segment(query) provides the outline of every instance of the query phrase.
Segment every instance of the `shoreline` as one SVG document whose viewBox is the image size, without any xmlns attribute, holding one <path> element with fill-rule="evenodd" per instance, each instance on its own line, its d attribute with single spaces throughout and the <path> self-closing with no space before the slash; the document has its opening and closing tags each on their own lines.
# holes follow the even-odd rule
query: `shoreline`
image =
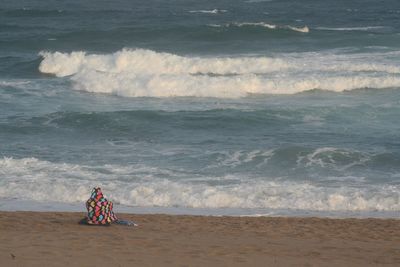
<svg viewBox="0 0 400 267">
<path fill-rule="evenodd" d="M 120 219 L 132 220 L 138 223 L 138 227 L 115 225 L 104 227 L 79 225 L 78 221 L 85 216 L 85 212 L 0 212 L 0 256 L 5 266 L 95 266 L 107 264 L 115 266 L 374 266 L 378 265 L 395 266 L 400 264 L 400 219 L 336 219 L 307 217 L 254 217 L 206 216 L 150 214 L 132 214 L 116 213 Z"/>
<path fill-rule="evenodd" d="M 398 211 L 324 211 L 302 210 L 272 209 L 267 209 L 257 208 L 252 209 L 244 208 L 202 208 L 168 207 L 141 207 L 127 206 L 114 203 L 114 209 L 116 213 L 137 214 L 154 214 L 177 215 L 210 216 L 253 217 L 281 217 L 308 218 L 312 217 L 338 219 L 349 219 L 353 218 L 364 219 L 368 218 L 387 219 L 396 219 L 400 217 Z M 76 203 L 46 202 L 41 202 L 24 200 L 6 199 L 0 200 L 0 212 L 85 212 L 86 208 L 84 202 Z"/>
</svg>

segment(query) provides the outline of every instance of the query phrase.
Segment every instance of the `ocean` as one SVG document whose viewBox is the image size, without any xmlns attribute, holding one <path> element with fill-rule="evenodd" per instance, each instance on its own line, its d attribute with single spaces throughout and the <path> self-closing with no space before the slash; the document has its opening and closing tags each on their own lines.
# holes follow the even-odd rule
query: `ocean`
<svg viewBox="0 0 400 267">
<path fill-rule="evenodd" d="M 0 2 L 0 210 L 83 210 L 93 186 L 100 186 L 107 197 L 122 211 L 215 215 L 253 215 L 368 217 L 397 217 L 400 210 L 400 2 L 396 0 L 269 0 L 220 0 L 216 1 L 172 0 L 59 1 L 17 0 Z"/>
</svg>

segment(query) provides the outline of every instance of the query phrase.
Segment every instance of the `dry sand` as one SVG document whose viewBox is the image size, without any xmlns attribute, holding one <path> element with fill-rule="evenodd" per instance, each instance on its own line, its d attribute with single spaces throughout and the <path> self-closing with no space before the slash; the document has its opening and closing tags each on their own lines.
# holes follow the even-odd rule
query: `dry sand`
<svg viewBox="0 0 400 267">
<path fill-rule="evenodd" d="M 79 225 L 78 221 L 83 217 L 85 213 L 0 212 L 0 266 L 186 266 L 400 266 L 400 220 L 384 219 L 333 219 L 311 218 L 229 217 L 146 215 L 118 214 L 120 218 L 138 222 L 140 227 L 132 227 L 117 225 L 106 227 Z"/>
</svg>

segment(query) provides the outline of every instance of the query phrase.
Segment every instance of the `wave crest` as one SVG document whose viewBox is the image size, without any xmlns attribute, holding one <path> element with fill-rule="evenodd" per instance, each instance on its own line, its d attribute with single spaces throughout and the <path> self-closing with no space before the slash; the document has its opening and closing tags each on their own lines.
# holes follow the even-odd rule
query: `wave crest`
<svg viewBox="0 0 400 267">
<path fill-rule="evenodd" d="M 307 26 L 299 27 L 288 25 L 277 25 L 261 22 L 243 22 L 241 23 L 234 23 L 225 25 L 225 27 L 233 26 L 242 27 L 261 27 L 271 29 L 277 29 L 290 30 L 303 33 L 309 33 L 310 31 L 309 27 Z"/>
<path fill-rule="evenodd" d="M 160 97 L 183 96 L 237 98 L 251 94 L 292 94 L 315 89 L 327 90 L 338 92 L 362 88 L 381 88 L 400 87 L 400 68 L 391 58 L 399 54 L 383 55 L 379 54 L 373 55 L 362 54 L 350 56 L 310 53 L 287 54 L 280 57 L 251 57 L 247 56 L 235 57 L 187 57 L 141 49 L 131 50 L 125 49 L 114 53 L 102 55 L 90 55 L 82 51 L 68 53 L 54 52 L 40 52 L 43 59 L 39 67 L 40 72 L 52 74 L 58 77 L 70 76 L 74 84 L 74 89 L 91 92 L 106 93 L 134 97 Z"/>
<path fill-rule="evenodd" d="M 6 199 L 13 198 L 18 200 L 51 201 L 66 203 L 83 203 L 87 198 L 90 190 L 94 185 L 104 187 L 110 198 L 117 203 L 130 206 L 150 207 L 155 206 L 164 207 L 221 208 L 259 208 L 297 210 L 328 211 L 398 211 L 400 207 L 398 200 L 400 196 L 399 185 L 367 185 L 359 187 L 324 187 L 304 182 L 274 181 L 267 180 L 261 181 L 244 181 L 239 177 L 226 176 L 218 179 L 237 179 L 240 183 L 213 186 L 203 183 L 179 180 L 171 180 L 156 178 L 158 172 L 166 176 L 172 171 L 142 165 L 128 166 L 112 165 L 92 166 L 62 163 L 54 163 L 34 158 L 15 159 L 11 158 L 2 158 L 0 162 L 0 177 L 4 182 L 0 184 L 0 199 Z M 102 178 L 107 172 L 107 180 Z"/>
<path fill-rule="evenodd" d="M 225 13 L 228 11 L 226 10 L 218 9 L 215 9 L 211 10 L 192 10 L 188 12 L 191 13 L 198 13 L 213 14 Z"/>
</svg>

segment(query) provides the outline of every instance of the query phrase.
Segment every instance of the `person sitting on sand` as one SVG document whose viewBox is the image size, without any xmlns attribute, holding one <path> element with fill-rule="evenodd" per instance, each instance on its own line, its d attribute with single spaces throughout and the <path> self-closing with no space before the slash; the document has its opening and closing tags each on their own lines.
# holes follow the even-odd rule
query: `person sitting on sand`
<svg viewBox="0 0 400 267">
<path fill-rule="evenodd" d="M 86 219 L 86 224 L 97 225 L 108 225 L 118 220 L 116 216 L 113 211 L 113 203 L 105 198 L 99 186 L 92 189 L 91 197 L 87 200 L 86 205 L 88 212 Z"/>
</svg>

